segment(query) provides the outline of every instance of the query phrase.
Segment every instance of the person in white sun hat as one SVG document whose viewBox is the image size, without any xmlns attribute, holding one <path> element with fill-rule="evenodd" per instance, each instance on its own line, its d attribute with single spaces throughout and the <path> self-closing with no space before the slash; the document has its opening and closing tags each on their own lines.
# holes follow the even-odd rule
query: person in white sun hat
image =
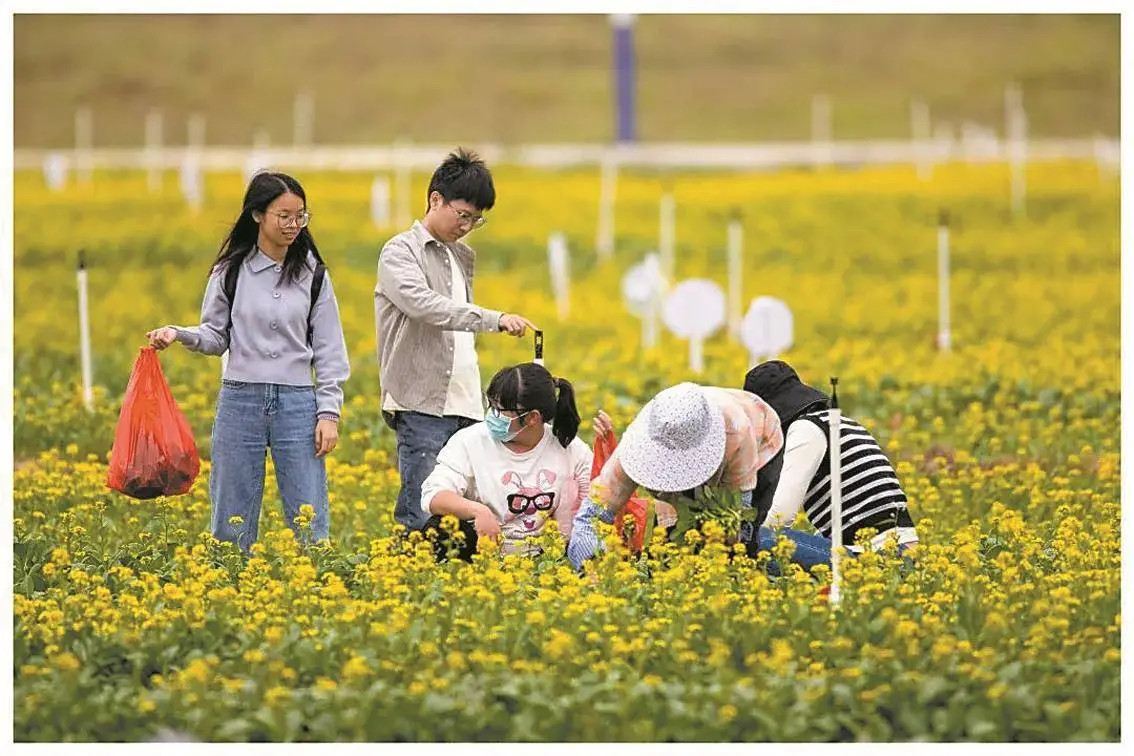
<svg viewBox="0 0 1134 756">
<path fill-rule="evenodd" d="M 741 492 L 743 504 L 767 511 L 777 475 L 770 469 L 762 482 L 763 469 L 776 458 L 785 441 L 776 412 L 758 396 L 738 389 L 704 386 L 686 382 L 663 390 L 642 408 L 592 485 L 575 518 L 568 547 L 568 558 L 577 569 L 601 548 L 593 521 L 595 517 L 609 524 L 621 512 L 638 485 L 663 502 L 658 506 L 658 521 L 662 526 L 674 524 L 675 511 L 663 501 L 676 494 L 696 498 L 700 487 L 712 487 Z M 744 522 L 739 538 L 747 544 L 754 544 L 754 522 Z M 597 435 L 613 431 L 608 421 L 600 417 L 595 420 Z"/>
</svg>

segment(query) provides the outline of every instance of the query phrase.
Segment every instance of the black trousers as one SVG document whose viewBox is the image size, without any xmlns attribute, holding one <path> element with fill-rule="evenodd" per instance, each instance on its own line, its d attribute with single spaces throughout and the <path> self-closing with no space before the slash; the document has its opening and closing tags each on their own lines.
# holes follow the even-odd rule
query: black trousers
<svg viewBox="0 0 1134 756">
<path fill-rule="evenodd" d="M 757 511 L 756 529 L 763 525 L 772 505 L 775 492 L 778 485 L 783 464 L 784 448 L 782 447 L 777 453 L 764 467 L 760 468 L 756 487 L 753 491 L 752 505 Z"/>
</svg>

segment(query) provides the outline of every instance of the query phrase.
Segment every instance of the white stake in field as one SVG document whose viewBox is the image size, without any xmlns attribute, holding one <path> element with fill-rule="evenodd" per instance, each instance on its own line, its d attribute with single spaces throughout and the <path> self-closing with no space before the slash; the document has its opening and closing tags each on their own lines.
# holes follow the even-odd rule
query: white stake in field
<svg viewBox="0 0 1134 756">
<path fill-rule="evenodd" d="M 659 241 L 658 246 L 661 258 L 662 272 L 667 279 L 673 280 L 675 276 L 675 218 L 676 210 L 674 196 L 669 192 L 665 192 L 659 202 Z"/>
<path fill-rule="evenodd" d="M 947 211 L 943 210 L 939 213 L 938 230 L 938 297 L 939 301 L 937 346 L 942 351 L 949 351 L 951 347 L 950 298 L 950 250 L 949 245 L 950 239 L 949 216 Z"/>
<path fill-rule="evenodd" d="M 78 257 L 77 276 L 78 306 L 79 310 L 80 344 L 81 368 L 84 405 L 88 411 L 93 411 L 93 383 L 91 349 L 87 270 L 85 260 L 85 253 L 81 250 Z"/>
<path fill-rule="evenodd" d="M 728 330 L 732 339 L 739 339 L 742 319 L 743 263 L 743 226 L 739 218 L 734 216 L 728 226 Z"/>
<path fill-rule="evenodd" d="M 830 463 L 832 548 L 831 549 L 832 583 L 829 599 L 830 606 L 838 607 L 841 597 L 841 553 L 843 546 L 841 471 L 841 410 L 838 403 L 837 390 L 837 377 L 831 377 L 832 394 L 829 417 L 829 453 Z"/>
<path fill-rule="evenodd" d="M 552 289 L 557 306 L 558 317 L 561 322 L 568 319 L 570 312 L 570 272 L 569 251 L 564 233 L 557 232 L 550 235 L 548 243 L 549 266 Z"/>
<path fill-rule="evenodd" d="M 605 154 L 601 161 L 600 182 L 599 216 L 596 243 L 597 258 L 602 262 L 610 259 L 614 251 L 615 217 L 618 166 L 615 158 Z"/>
</svg>

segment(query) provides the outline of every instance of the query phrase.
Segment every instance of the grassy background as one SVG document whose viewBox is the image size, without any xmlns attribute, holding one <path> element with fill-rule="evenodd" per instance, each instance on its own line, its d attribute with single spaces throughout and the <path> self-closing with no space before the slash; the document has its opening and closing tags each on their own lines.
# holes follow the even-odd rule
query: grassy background
<svg viewBox="0 0 1134 756">
<path fill-rule="evenodd" d="M 184 144 L 189 114 L 204 112 L 210 144 L 249 144 L 261 128 L 275 144 L 291 141 L 293 97 L 300 88 L 314 92 L 316 143 L 364 143 L 405 137 L 430 142 L 605 140 L 612 138 L 611 34 L 607 16 L 417 16 L 16 15 L 14 26 L 14 139 L 17 147 L 65 147 L 73 144 L 73 113 L 80 103 L 93 107 L 96 146 L 142 144 L 144 115 L 153 106 L 165 112 L 165 142 Z M 825 91 L 831 97 L 836 138 L 907 137 L 911 98 L 925 98 L 935 119 L 957 126 L 966 119 L 1001 129 L 1005 83 L 1020 82 L 1033 134 L 1047 136 L 1118 135 L 1119 125 L 1120 29 L 1118 16 L 862 16 L 676 16 L 639 16 L 636 25 L 639 137 L 646 140 L 749 140 L 808 137 L 812 94 Z"/>
</svg>

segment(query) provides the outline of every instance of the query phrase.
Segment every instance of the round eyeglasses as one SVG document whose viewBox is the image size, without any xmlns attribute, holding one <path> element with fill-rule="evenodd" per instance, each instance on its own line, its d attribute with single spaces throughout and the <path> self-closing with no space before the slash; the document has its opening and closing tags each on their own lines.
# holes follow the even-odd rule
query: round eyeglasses
<svg viewBox="0 0 1134 756">
<path fill-rule="evenodd" d="M 277 218 L 278 225 L 282 228 L 286 228 L 295 225 L 299 228 L 303 228 L 307 227 L 310 221 L 310 213 L 305 210 L 296 215 L 275 211 L 271 211 Z"/>
<path fill-rule="evenodd" d="M 482 215 L 475 215 L 458 209 L 451 204 L 446 205 L 452 210 L 462 224 L 468 225 L 473 229 L 481 228 L 488 220 Z"/>
</svg>

